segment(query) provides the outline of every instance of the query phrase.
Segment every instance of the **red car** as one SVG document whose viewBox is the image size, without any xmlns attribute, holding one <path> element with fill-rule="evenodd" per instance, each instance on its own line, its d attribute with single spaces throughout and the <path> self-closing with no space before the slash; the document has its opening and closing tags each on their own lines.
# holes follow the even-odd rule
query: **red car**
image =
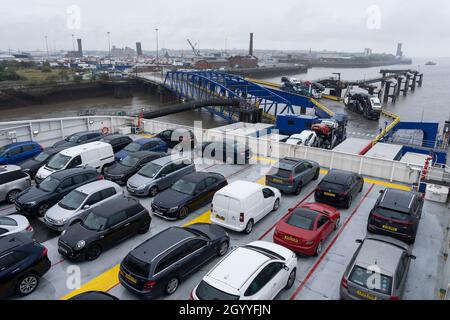
<svg viewBox="0 0 450 320">
<path fill-rule="evenodd" d="M 291 209 L 289 214 L 278 223 L 276 227 L 273 239 L 275 243 L 288 248 L 297 253 L 309 256 L 320 255 L 323 248 L 323 244 L 331 233 L 338 229 L 340 221 L 340 212 L 331 206 L 319 203 L 307 203 L 295 209 Z"/>
</svg>

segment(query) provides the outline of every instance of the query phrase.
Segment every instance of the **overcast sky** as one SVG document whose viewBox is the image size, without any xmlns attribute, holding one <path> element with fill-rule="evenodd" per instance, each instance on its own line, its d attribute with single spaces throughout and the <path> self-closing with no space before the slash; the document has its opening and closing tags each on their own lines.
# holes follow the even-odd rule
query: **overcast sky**
<svg viewBox="0 0 450 320">
<path fill-rule="evenodd" d="M 255 32 L 255 49 L 323 50 L 360 51 L 367 47 L 376 52 L 395 52 L 397 42 L 403 42 L 405 54 L 409 56 L 450 56 L 450 1 L 446 0 L 315 0 L 311 1 L 299 0 L 118 0 L 0 0 L 0 49 L 45 50 L 45 35 L 47 35 L 50 49 L 72 49 L 72 34 L 82 38 L 84 49 L 95 49 L 108 50 L 107 31 L 111 32 L 111 44 L 121 47 L 126 46 L 134 47 L 136 41 L 141 41 L 145 50 L 155 50 L 155 27 L 160 29 L 160 47 L 189 50 L 186 38 L 199 43 L 201 48 L 212 48 L 223 49 L 227 38 L 228 48 L 248 48 L 248 33 Z"/>
</svg>

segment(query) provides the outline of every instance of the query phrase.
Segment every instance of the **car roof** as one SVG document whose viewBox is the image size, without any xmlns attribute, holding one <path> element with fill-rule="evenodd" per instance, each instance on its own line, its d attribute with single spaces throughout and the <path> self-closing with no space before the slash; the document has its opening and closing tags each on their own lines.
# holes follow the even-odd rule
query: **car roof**
<svg viewBox="0 0 450 320">
<path fill-rule="evenodd" d="M 370 236 L 365 239 L 355 260 L 355 265 L 362 267 L 366 269 L 370 267 L 377 266 L 380 268 L 382 274 L 392 277 L 396 271 L 400 259 L 408 246 L 400 241 L 383 236 Z"/>
<path fill-rule="evenodd" d="M 322 181 L 328 182 L 331 183 L 335 183 L 342 184 L 347 183 L 349 177 L 355 175 L 354 173 L 341 170 L 332 169 L 327 175 L 326 175 Z"/>
<path fill-rule="evenodd" d="M 93 133 L 98 133 L 94 131 L 79 131 L 81 132 L 77 132 L 70 135 L 71 136 L 79 136 L 88 134 Z"/>
<path fill-rule="evenodd" d="M 220 177 L 224 179 L 224 176 L 218 173 L 212 172 L 193 172 L 180 178 L 180 180 L 183 180 L 195 183 L 200 182 L 209 177 Z"/>
<path fill-rule="evenodd" d="M 149 142 L 156 141 L 161 142 L 162 140 L 158 138 L 140 138 L 142 139 L 138 139 L 133 142 L 140 144 L 141 145 L 143 145 Z"/>
<path fill-rule="evenodd" d="M 104 142 L 96 141 L 98 142 L 93 142 L 76 146 L 66 149 L 60 152 L 63 156 L 64 155 L 71 157 L 75 156 L 81 153 L 82 152 L 84 152 L 97 149 L 103 147 L 107 146 L 111 147 L 111 145 Z"/>
<path fill-rule="evenodd" d="M 107 201 L 92 209 L 92 212 L 99 216 L 105 217 L 109 217 L 113 214 L 118 212 L 130 208 L 140 203 L 136 200 L 131 198 L 124 195 L 121 197 L 111 198 Z"/>
<path fill-rule="evenodd" d="M 37 144 L 36 142 L 32 141 L 23 141 L 21 142 L 17 142 L 8 144 L 3 147 L 8 148 L 15 147 L 19 146 L 33 144 Z"/>
<path fill-rule="evenodd" d="M 9 172 L 18 171 L 22 168 L 16 165 L 0 165 L 0 174 L 1 174 Z"/>
<path fill-rule="evenodd" d="M 144 151 L 139 151 L 129 154 L 128 156 L 135 158 L 142 159 L 148 157 L 152 155 L 156 155 L 155 156 L 159 154 L 158 152 Z"/>
<path fill-rule="evenodd" d="M 220 194 L 232 197 L 232 198 L 243 199 L 256 192 L 262 190 L 263 186 L 257 183 L 255 183 L 247 181 L 239 180 L 240 181 L 235 181 L 218 191 L 218 194 Z"/>
<path fill-rule="evenodd" d="M 413 200 L 416 195 L 415 193 L 409 191 L 393 189 L 386 189 L 383 194 L 380 201 L 379 206 L 389 209 L 394 209 L 398 211 L 409 212 Z"/>
<path fill-rule="evenodd" d="M 290 137 L 290 138 L 299 139 L 304 139 L 309 137 L 310 135 L 315 133 L 314 131 L 308 130 L 304 130 L 304 131 L 298 134 L 295 134 Z"/>
<path fill-rule="evenodd" d="M 45 152 L 46 154 L 53 155 L 62 151 L 68 148 L 66 147 L 48 147 L 50 148 L 46 148 L 42 151 Z"/>
<path fill-rule="evenodd" d="M 149 263 L 153 261 L 164 252 L 170 248 L 178 243 L 186 240 L 195 237 L 195 235 L 186 229 L 178 227 L 171 227 L 157 234 L 146 241 L 130 252 L 130 254 L 138 259 Z"/>
<path fill-rule="evenodd" d="M 104 189 L 112 187 L 116 189 L 120 188 L 117 184 L 111 181 L 107 180 L 100 180 L 90 183 L 86 184 L 76 189 L 76 190 L 85 194 L 91 194 Z"/>
<path fill-rule="evenodd" d="M 306 162 L 305 160 L 292 158 L 284 158 L 279 161 L 279 165 L 281 169 L 291 169 L 302 163 Z"/>
<path fill-rule="evenodd" d="M 82 173 L 97 173 L 97 171 L 93 168 L 71 168 L 73 169 L 68 169 L 56 172 L 50 175 L 54 178 L 60 180 L 70 176 Z"/>
<path fill-rule="evenodd" d="M 113 135 L 108 135 L 103 137 L 101 140 L 104 141 L 109 141 L 119 138 L 128 138 L 130 137 L 126 135 L 116 134 L 111 134 Z"/>
<path fill-rule="evenodd" d="M 151 162 L 157 165 L 163 166 L 171 162 L 182 160 L 187 160 L 191 161 L 191 159 L 189 157 L 180 155 L 181 154 L 173 154 L 168 156 L 160 158 L 159 158 Z"/>
<path fill-rule="evenodd" d="M 14 248 L 19 247 L 26 244 L 31 243 L 34 241 L 30 236 L 24 233 L 14 233 L 16 234 L 5 235 L 7 236 L 0 237 L 0 255 Z"/>
</svg>

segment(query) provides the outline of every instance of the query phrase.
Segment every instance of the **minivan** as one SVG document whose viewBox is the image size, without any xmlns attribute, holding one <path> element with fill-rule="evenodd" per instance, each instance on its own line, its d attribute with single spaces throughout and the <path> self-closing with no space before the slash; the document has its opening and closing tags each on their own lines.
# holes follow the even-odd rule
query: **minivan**
<svg viewBox="0 0 450 320">
<path fill-rule="evenodd" d="M 31 179 L 28 174 L 22 172 L 20 167 L 13 165 L 7 165 L 5 166 L 0 166 L 0 202 L 6 201 L 10 203 L 14 203 L 18 194 L 31 186 Z"/>
<path fill-rule="evenodd" d="M 115 160 L 112 146 L 110 144 L 102 142 L 93 142 L 86 144 L 70 148 L 62 151 L 56 155 L 43 167 L 36 173 L 35 181 L 39 183 L 53 173 L 64 170 L 84 166 L 89 166 L 94 168 L 99 172 L 103 172 L 106 167 L 113 164 Z"/>
<path fill-rule="evenodd" d="M 231 230 L 248 234 L 252 232 L 254 225 L 272 211 L 276 211 L 280 208 L 281 192 L 277 189 L 246 181 L 236 181 L 223 188 L 216 193 L 213 199 L 211 210 L 211 222 L 218 225 Z"/>
<path fill-rule="evenodd" d="M 189 157 L 178 155 L 171 155 L 150 162 L 128 180 L 127 185 L 127 190 L 132 194 L 138 196 L 148 196 L 152 197 L 156 196 L 159 192 L 168 188 L 180 178 L 186 175 L 196 171 L 195 165 Z"/>
<path fill-rule="evenodd" d="M 43 148 L 37 143 L 33 141 L 28 141 L 24 142 L 18 142 L 10 144 L 0 147 L 0 165 L 11 164 L 19 164 L 33 157 L 42 152 Z"/>
</svg>

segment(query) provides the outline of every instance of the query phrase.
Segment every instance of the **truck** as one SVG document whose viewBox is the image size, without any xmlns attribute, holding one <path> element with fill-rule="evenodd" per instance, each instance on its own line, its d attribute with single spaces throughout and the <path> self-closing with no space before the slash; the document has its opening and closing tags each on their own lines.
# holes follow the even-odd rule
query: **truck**
<svg viewBox="0 0 450 320">
<path fill-rule="evenodd" d="M 348 90 L 345 96 L 344 101 L 346 107 L 350 110 L 358 113 L 363 115 L 365 119 L 372 120 L 379 120 L 381 116 L 382 110 L 382 105 L 378 96 L 372 95 L 365 92 L 356 92 Z"/>
</svg>

